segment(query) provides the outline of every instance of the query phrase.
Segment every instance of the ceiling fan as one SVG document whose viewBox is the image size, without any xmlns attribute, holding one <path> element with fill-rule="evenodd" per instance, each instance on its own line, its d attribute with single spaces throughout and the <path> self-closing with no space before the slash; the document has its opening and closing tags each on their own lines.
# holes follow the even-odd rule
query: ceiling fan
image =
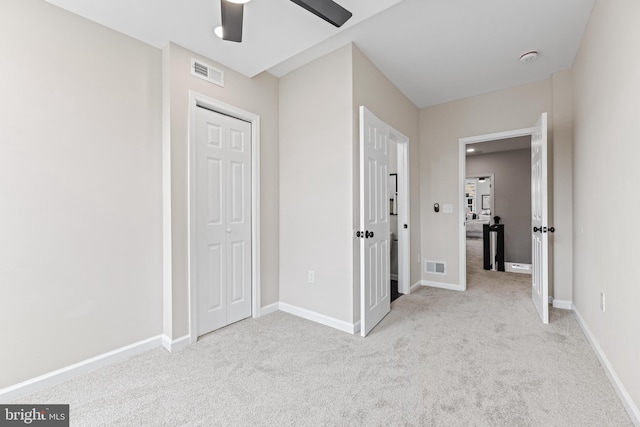
<svg viewBox="0 0 640 427">
<path fill-rule="evenodd" d="M 221 0 L 221 15 L 222 23 L 221 27 L 216 28 L 216 34 L 224 40 L 238 42 L 242 41 L 243 16 L 244 4 L 251 0 Z M 290 0 L 294 3 L 302 7 L 312 13 L 337 27 L 342 26 L 353 14 L 332 0 Z"/>
</svg>

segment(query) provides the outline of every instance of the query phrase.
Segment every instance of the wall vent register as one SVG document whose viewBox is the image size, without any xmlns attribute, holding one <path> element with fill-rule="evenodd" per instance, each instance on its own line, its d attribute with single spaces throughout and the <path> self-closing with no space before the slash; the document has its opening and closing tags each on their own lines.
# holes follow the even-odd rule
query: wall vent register
<svg viewBox="0 0 640 427">
<path fill-rule="evenodd" d="M 446 274 L 446 263 L 442 262 L 432 261 L 425 261 L 425 272 L 429 273 L 440 274 Z"/>
<path fill-rule="evenodd" d="M 198 60 L 194 58 L 191 58 L 191 75 L 195 76 L 222 87 L 224 87 L 224 72 L 202 61 Z"/>
</svg>

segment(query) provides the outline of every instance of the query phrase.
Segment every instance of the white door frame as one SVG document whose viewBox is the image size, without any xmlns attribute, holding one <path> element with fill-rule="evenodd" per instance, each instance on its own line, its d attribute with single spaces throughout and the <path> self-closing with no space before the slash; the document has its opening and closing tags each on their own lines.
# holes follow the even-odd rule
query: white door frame
<svg viewBox="0 0 640 427">
<path fill-rule="evenodd" d="M 196 271 L 195 207 L 195 132 L 196 121 L 195 116 L 196 108 L 201 107 L 251 123 L 251 171 L 252 177 L 251 236 L 252 252 L 251 275 L 252 317 L 256 318 L 261 316 L 260 293 L 260 155 L 260 116 L 214 99 L 193 91 L 189 91 L 189 105 L 188 109 L 189 119 L 188 139 L 189 143 L 188 153 L 188 219 L 188 257 L 189 321 L 189 335 L 191 344 L 197 342 L 197 294 Z"/>
<path fill-rule="evenodd" d="M 398 292 L 409 295 L 411 286 L 410 283 L 410 228 L 403 228 L 405 223 L 409 227 L 410 223 L 410 181 L 409 158 L 409 138 L 393 129 L 390 135 L 392 140 L 396 142 L 397 148 L 397 181 L 399 197 L 398 204 Z"/>
<path fill-rule="evenodd" d="M 524 128 L 515 130 L 482 135 L 462 138 L 459 139 L 459 201 L 461 208 L 459 211 L 459 266 L 460 284 L 458 290 L 466 291 L 466 229 L 465 225 L 466 221 L 465 196 L 466 162 L 466 145 L 490 141 L 527 136 L 531 136 L 533 132 L 533 128 Z"/>
</svg>

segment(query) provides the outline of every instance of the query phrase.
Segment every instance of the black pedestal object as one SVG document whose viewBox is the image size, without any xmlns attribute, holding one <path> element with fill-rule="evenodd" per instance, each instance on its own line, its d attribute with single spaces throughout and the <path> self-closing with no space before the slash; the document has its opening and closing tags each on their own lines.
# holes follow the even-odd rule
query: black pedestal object
<svg viewBox="0 0 640 427">
<path fill-rule="evenodd" d="M 493 263 L 496 263 L 497 269 L 499 271 L 505 271 L 504 258 L 504 224 L 493 224 L 495 225 L 483 224 L 483 268 L 486 270 L 491 270 Z M 491 260 L 490 253 L 491 253 L 490 244 L 490 233 L 496 233 L 496 253 L 495 260 Z"/>
</svg>

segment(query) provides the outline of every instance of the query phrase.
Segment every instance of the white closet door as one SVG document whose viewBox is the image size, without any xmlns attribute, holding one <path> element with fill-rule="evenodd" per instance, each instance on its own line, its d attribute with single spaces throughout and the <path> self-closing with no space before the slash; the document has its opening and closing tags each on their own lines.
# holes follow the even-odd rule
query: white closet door
<svg viewBox="0 0 640 427">
<path fill-rule="evenodd" d="M 251 316 L 251 125 L 246 122 L 199 107 L 196 112 L 195 165 L 195 191 L 196 279 L 198 336 Z"/>
</svg>

